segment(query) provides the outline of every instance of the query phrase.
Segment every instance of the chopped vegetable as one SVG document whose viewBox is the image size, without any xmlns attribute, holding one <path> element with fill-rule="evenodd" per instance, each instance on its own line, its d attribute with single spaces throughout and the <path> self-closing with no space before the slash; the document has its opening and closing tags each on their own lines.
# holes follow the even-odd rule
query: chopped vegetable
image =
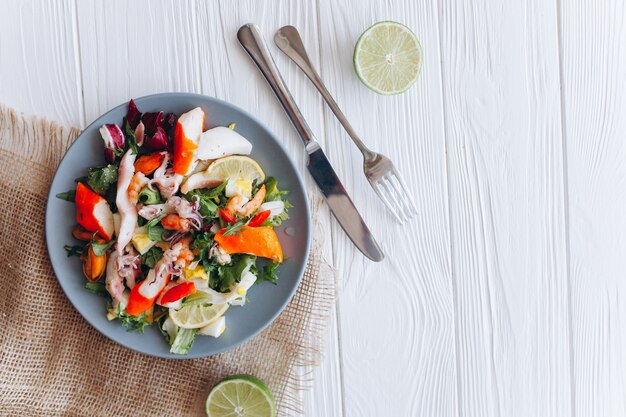
<svg viewBox="0 0 626 417">
<path fill-rule="evenodd" d="M 151 324 L 148 320 L 147 315 L 145 312 L 142 313 L 137 316 L 131 315 L 129 314 L 118 305 L 114 310 L 115 316 L 120 319 L 121 323 L 127 330 L 132 332 L 137 331 L 144 333 L 145 327 Z"/>
<path fill-rule="evenodd" d="M 112 124 L 104 124 L 99 130 L 105 144 L 105 148 L 104 153 L 106 162 L 113 163 L 117 157 L 121 157 L 124 153 L 125 143 L 125 137 L 119 126 Z"/>
<path fill-rule="evenodd" d="M 84 246 L 78 245 L 65 245 L 64 248 L 65 249 L 67 253 L 67 257 L 75 256 L 79 256 L 83 253 Z"/>
<path fill-rule="evenodd" d="M 117 182 L 118 174 L 118 170 L 116 166 L 110 164 L 105 167 L 95 168 L 89 168 L 87 183 L 91 189 L 98 193 L 98 194 L 105 195 L 111 186 Z"/>
<path fill-rule="evenodd" d="M 215 240 L 228 254 L 245 253 L 272 259 L 279 262 L 283 262 L 283 257 L 282 248 L 274 230 L 270 227 L 254 227 L 242 226 L 237 234 L 225 235 L 226 229 L 221 229 L 215 236 Z"/>
<path fill-rule="evenodd" d="M 158 190 L 151 190 L 148 186 L 144 186 L 140 192 L 139 191 L 138 197 L 140 202 L 146 205 L 159 204 L 164 202 Z"/>
<path fill-rule="evenodd" d="M 101 256 L 105 255 L 108 249 L 115 243 L 115 239 L 112 240 L 106 243 L 103 243 L 99 242 L 99 239 L 92 239 L 91 242 L 91 246 L 96 256 Z"/>
<path fill-rule="evenodd" d="M 228 211 L 224 209 L 219 209 L 219 213 L 221 218 L 227 223 L 229 223 L 231 224 L 236 222 L 236 220 L 235 216 Z"/>
<path fill-rule="evenodd" d="M 149 155 L 145 155 L 141 156 L 136 160 L 134 165 L 136 172 L 141 172 L 145 175 L 152 175 L 161 164 L 165 156 L 165 155 L 159 152 L 156 152 Z"/>
<path fill-rule="evenodd" d="M 123 123 L 123 130 L 125 139 L 128 146 L 127 148 L 131 150 L 133 154 L 138 154 L 139 152 L 135 133 L 133 128 L 131 128 L 130 124 L 126 118 L 124 118 Z"/>
<path fill-rule="evenodd" d="M 177 333 L 171 345 L 170 353 L 187 355 L 193 343 L 196 333 L 196 331 L 192 329 L 185 329 L 179 328 Z"/>
<path fill-rule="evenodd" d="M 270 210 L 266 210 L 260 212 L 252 218 L 248 224 L 250 227 L 254 227 L 261 226 L 268 217 L 270 216 L 271 212 Z"/>
<path fill-rule="evenodd" d="M 110 296 L 106 289 L 105 285 L 102 281 L 94 282 L 89 282 L 89 281 L 84 284 L 84 288 L 89 291 L 93 293 L 101 296 L 105 298 L 110 298 Z"/>
<path fill-rule="evenodd" d="M 142 264 L 149 268 L 153 268 L 156 264 L 163 256 L 163 250 L 156 246 L 152 246 L 146 253 L 141 256 Z"/>
<path fill-rule="evenodd" d="M 218 271 L 219 283 L 215 289 L 221 292 L 225 292 L 230 291 L 231 287 L 240 280 L 243 272 L 244 271 L 251 268 L 255 264 L 256 257 L 252 255 L 239 255 L 235 257 L 234 256 L 231 265 L 222 266 L 218 267 Z"/>
<path fill-rule="evenodd" d="M 268 260 L 264 267 L 260 268 L 259 271 L 257 282 L 258 283 L 265 281 L 271 282 L 275 284 L 277 282 L 278 278 L 276 271 L 280 264 L 280 263 L 272 260 Z"/>
<path fill-rule="evenodd" d="M 69 191 L 56 194 L 56 198 L 72 202 L 75 202 L 76 192 L 76 190 L 69 190 Z"/>
<path fill-rule="evenodd" d="M 132 129 L 136 129 L 136 128 L 139 123 L 141 118 L 141 114 L 135 103 L 133 99 L 132 98 L 129 102 L 128 109 L 126 116 L 126 118 L 129 122 L 130 126 Z"/>
</svg>

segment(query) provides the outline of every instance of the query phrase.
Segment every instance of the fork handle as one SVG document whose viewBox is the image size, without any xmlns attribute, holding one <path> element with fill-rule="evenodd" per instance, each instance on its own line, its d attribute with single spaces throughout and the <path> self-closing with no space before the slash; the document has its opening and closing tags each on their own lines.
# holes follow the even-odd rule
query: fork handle
<svg viewBox="0 0 626 417">
<path fill-rule="evenodd" d="M 298 30 L 294 26 L 288 25 L 279 29 L 274 36 L 274 40 L 278 48 L 290 58 L 306 75 L 313 83 L 346 131 L 361 152 L 366 160 L 373 159 L 375 155 L 361 140 L 339 107 L 310 61 Z"/>
<path fill-rule="evenodd" d="M 246 24 L 239 29 L 237 35 L 239 41 L 266 79 L 276 95 L 292 123 L 303 141 L 308 153 L 320 147 L 319 146 L 312 131 L 287 88 L 277 67 L 269 51 L 261 33 L 257 25 L 253 24 Z"/>
</svg>

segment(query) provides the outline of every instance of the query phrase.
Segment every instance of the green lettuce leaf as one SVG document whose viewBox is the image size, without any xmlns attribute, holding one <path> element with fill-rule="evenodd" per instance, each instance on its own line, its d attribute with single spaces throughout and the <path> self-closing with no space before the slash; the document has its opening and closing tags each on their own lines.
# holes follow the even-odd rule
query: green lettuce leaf
<svg viewBox="0 0 626 417">
<path fill-rule="evenodd" d="M 254 267 L 256 260 L 256 256 L 239 254 L 231 256 L 232 261 L 230 265 L 217 266 L 218 276 L 218 282 L 216 282 L 216 289 L 221 292 L 227 292 L 235 283 L 240 281 L 242 273 L 248 266 Z"/>
<path fill-rule="evenodd" d="M 272 260 L 268 260 L 266 264 L 263 267 L 259 268 L 259 271 L 257 275 L 257 284 L 264 281 L 268 281 L 276 284 L 278 277 L 276 273 L 277 268 L 280 266 L 280 263 Z"/>
<path fill-rule="evenodd" d="M 148 250 L 144 255 L 141 255 L 141 263 L 145 265 L 150 268 L 154 268 L 156 264 L 163 256 L 163 252 L 158 246 L 154 246 Z"/>
<path fill-rule="evenodd" d="M 91 189 L 102 195 L 106 195 L 110 187 L 117 182 L 118 176 L 118 167 L 110 164 L 104 167 L 89 168 L 87 183 Z"/>
<path fill-rule="evenodd" d="M 144 186 L 140 192 L 138 198 L 140 202 L 147 205 L 164 203 L 164 201 L 161 195 L 158 190 L 151 190 L 148 186 Z"/>
<path fill-rule="evenodd" d="M 213 218 L 217 217 L 217 212 L 221 200 L 226 200 L 225 198 L 221 198 L 225 188 L 227 181 L 211 189 L 199 189 L 191 191 L 183 196 L 189 201 L 194 202 L 197 195 L 200 206 L 198 212 L 207 219 Z"/>
<path fill-rule="evenodd" d="M 174 339 L 171 344 L 170 353 L 176 354 L 187 355 L 195 339 L 196 331 L 192 329 L 187 329 L 179 328 Z"/>
<path fill-rule="evenodd" d="M 101 281 L 93 282 L 89 282 L 89 281 L 84 284 L 84 288 L 89 291 L 93 293 L 101 296 L 105 298 L 110 298 L 110 296 L 107 290 L 106 291 L 105 283 Z"/>
<path fill-rule="evenodd" d="M 111 241 L 103 243 L 99 243 L 92 239 L 91 243 L 93 251 L 96 256 L 100 256 L 104 255 L 111 246 L 115 243 L 116 239 L 112 239 Z"/>
<path fill-rule="evenodd" d="M 64 249 L 65 249 L 67 253 L 67 257 L 75 256 L 79 256 L 81 255 L 84 248 L 84 245 L 64 245 Z"/>
<path fill-rule="evenodd" d="M 76 190 L 69 190 L 69 191 L 56 194 L 56 198 L 71 202 L 75 202 Z"/>
</svg>

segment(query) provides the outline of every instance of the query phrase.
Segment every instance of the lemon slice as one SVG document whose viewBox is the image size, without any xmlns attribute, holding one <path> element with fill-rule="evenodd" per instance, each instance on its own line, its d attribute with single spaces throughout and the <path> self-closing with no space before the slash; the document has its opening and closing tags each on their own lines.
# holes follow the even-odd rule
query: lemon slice
<svg viewBox="0 0 626 417">
<path fill-rule="evenodd" d="M 361 35 L 356 44 L 353 59 L 356 72 L 361 81 L 369 88 L 375 92 L 384 95 L 398 94 L 405 91 L 416 81 L 420 74 L 422 59 L 422 48 L 420 42 L 412 31 L 400 23 L 389 21 L 383 21 L 375 24 L 369 28 Z"/>
<path fill-rule="evenodd" d="M 187 329 L 198 329 L 210 325 L 222 316 L 228 308 L 228 304 L 215 305 L 197 304 L 184 305 L 180 310 L 169 309 L 169 317 L 179 327 Z"/>
<path fill-rule="evenodd" d="M 234 155 L 218 159 L 211 164 L 206 170 L 206 174 L 212 178 L 218 179 L 222 181 L 229 179 L 236 180 L 243 180 L 252 182 L 256 179 L 262 182 L 265 178 L 265 175 L 259 164 L 252 158 L 245 156 Z"/>
<path fill-rule="evenodd" d="M 256 377 L 249 375 L 237 375 L 225 378 L 216 384 L 209 393 L 206 403 L 206 412 L 208 417 L 274 417 L 276 413 L 275 401 L 271 392 L 265 383 Z"/>
<path fill-rule="evenodd" d="M 261 183 L 265 178 L 265 174 L 257 162 L 251 158 L 244 156 L 235 155 L 218 159 L 211 164 L 204 173 L 205 177 L 221 182 L 228 180 L 226 187 L 225 193 L 227 197 L 231 197 L 237 194 L 243 195 L 249 198 L 251 195 L 253 182 L 256 180 Z"/>
</svg>

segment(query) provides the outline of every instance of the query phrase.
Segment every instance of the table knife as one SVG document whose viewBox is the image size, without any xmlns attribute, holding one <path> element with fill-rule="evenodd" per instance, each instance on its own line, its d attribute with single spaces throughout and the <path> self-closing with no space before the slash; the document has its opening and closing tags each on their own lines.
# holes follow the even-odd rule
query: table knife
<svg viewBox="0 0 626 417">
<path fill-rule="evenodd" d="M 374 261 L 378 262 L 384 259 L 383 253 L 346 191 L 300 111 L 284 82 L 279 72 L 257 25 L 247 24 L 240 28 L 237 34 L 238 40 L 268 82 L 305 145 L 305 149 L 308 155 L 307 168 L 324 196 L 333 214 L 345 232 L 355 245 L 365 256 Z"/>
</svg>

